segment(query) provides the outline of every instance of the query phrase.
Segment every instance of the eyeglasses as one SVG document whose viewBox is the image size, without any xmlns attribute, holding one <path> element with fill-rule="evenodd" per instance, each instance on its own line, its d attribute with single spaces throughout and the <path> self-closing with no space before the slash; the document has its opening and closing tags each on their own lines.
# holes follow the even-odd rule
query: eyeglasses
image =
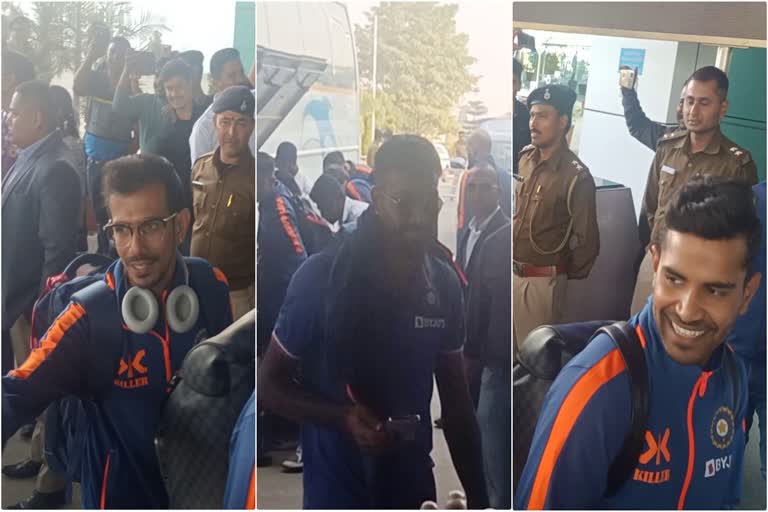
<svg viewBox="0 0 768 512">
<path fill-rule="evenodd" d="M 438 194 L 431 195 L 424 199 L 416 197 L 402 198 L 396 198 L 384 192 L 380 193 L 393 204 L 401 214 L 413 212 L 419 209 L 422 209 L 430 214 L 434 214 L 440 211 L 444 203 Z"/>
<path fill-rule="evenodd" d="M 166 224 L 177 216 L 178 211 L 165 218 L 155 217 L 144 221 L 135 226 L 123 223 L 109 223 L 102 228 L 106 234 L 115 242 L 116 246 L 122 247 L 129 246 L 133 238 L 135 229 L 142 240 L 149 243 L 158 242 L 164 237 Z"/>
</svg>

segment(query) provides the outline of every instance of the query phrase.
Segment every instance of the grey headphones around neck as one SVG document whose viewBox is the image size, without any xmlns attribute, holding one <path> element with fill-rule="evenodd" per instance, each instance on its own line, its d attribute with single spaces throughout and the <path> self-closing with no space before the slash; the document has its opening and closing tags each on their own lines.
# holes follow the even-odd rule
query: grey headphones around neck
<svg viewBox="0 0 768 512">
<path fill-rule="evenodd" d="M 196 323 L 199 315 L 199 300 L 197 294 L 189 285 L 189 272 L 183 257 L 177 254 L 177 264 L 180 264 L 183 271 L 185 284 L 178 286 L 171 291 L 166 301 L 165 308 L 166 321 L 170 329 L 178 333 L 185 333 L 192 329 Z M 147 289 L 133 286 L 126 292 L 121 304 L 121 312 L 124 321 L 129 330 L 137 334 L 145 334 L 153 328 L 160 314 L 160 308 L 157 300 L 152 292 Z"/>
</svg>

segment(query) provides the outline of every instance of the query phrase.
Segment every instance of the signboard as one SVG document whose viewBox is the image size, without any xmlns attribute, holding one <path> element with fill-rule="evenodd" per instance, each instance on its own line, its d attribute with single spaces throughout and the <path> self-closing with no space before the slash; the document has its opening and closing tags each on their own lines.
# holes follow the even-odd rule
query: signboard
<svg viewBox="0 0 768 512">
<path fill-rule="evenodd" d="M 633 70 L 636 66 L 638 69 L 638 75 L 642 75 L 645 56 L 645 49 L 641 49 L 621 48 L 619 67 L 623 66 L 627 66 Z"/>
</svg>

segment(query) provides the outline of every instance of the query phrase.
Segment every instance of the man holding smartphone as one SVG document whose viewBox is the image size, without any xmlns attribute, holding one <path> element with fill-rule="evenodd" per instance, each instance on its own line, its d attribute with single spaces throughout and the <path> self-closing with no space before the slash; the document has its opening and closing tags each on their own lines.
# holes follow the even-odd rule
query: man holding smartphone
<svg viewBox="0 0 768 512">
<path fill-rule="evenodd" d="M 167 158 L 173 165 L 181 180 L 186 198 L 186 206 L 192 211 L 191 163 L 190 148 L 188 142 L 194 124 L 204 111 L 204 106 L 194 103 L 193 70 L 180 58 L 173 59 L 164 64 L 158 75 L 161 93 L 131 95 L 130 84 L 131 77 L 154 73 L 154 59 L 149 52 L 133 52 L 126 57 L 124 68 L 113 99 L 113 109 L 120 114 L 138 121 L 140 134 L 140 149 L 142 153 L 153 153 Z M 181 248 L 182 254 L 188 255 L 190 250 L 190 230 Z"/>
<path fill-rule="evenodd" d="M 74 77 L 73 92 L 80 96 L 88 98 L 86 117 L 86 132 L 84 138 L 84 146 L 87 160 L 86 164 L 87 190 L 90 197 L 97 226 L 98 244 L 98 252 L 106 255 L 109 251 L 109 242 L 102 228 L 107 223 L 108 218 L 101 191 L 101 182 L 102 168 L 106 162 L 131 153 L 133 142 L 133 124 L 129 117 L 114 112 L 112 108 L 112 99 L 124 65 L 126 54 L 132 50 L 127 39 L 120 37 L 110 38 L 106 27 L 94 26 L 92 30 L 92 36 L 87 55 Z"/>
<path fill-rule="evenodd" d="M 269 346 L 258 371 L 258 399 L 265 407 L 302 424 L 304 508 L 341 509 L 417 509 L 425 500 L 435 501 L 430 410 L 434 377 L 437 381 L 445 436 L 470 508 L 485 508 L 488 504 L 483 472 L 479 430 L 466 380 L 462 350 L 464 336 L 461 276 L 454 267 L 450 253 L 434 239 L 433 230 L 441 205 L 437 189 L 441 166 L 433 144 L 415 135 L 398 135 L 381 145 L 376 154 L 371 206 L 359 217 L 355 231 L 345 231 L 337 244 L 309 258 L 293 276 Z M 303 381 L 298 386 L 292 378 L 300 367 Z"/>
</svg>

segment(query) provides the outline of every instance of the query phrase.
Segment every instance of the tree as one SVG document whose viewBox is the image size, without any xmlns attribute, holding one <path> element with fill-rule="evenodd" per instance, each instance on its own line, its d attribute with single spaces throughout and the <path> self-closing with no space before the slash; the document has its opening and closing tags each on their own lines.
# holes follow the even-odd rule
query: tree
<svg viewBox="0 0 768 512">
<path fill-rule="evenodd" d="M 48 81 L 65 71 L 75 71 L 83 60 L 88 48 L 88 28 L 94 23 L 99 23 L 107 26 L 113 36 L 124 36 L 137 46 L 148 45 L 154 31 L 167 31 L 168 27 L 155 21 L 151 13 L 142 11 L 137 21 L 132 21 L 133 5 L 129 2 L 35 2 L 18 4 L 9 2 L 2 2 L 3 18 L 13 18 L 23 15 L 33 21 L 30 46 L 27 52 L 35 65 L 39 78 Z"/>
<path fill-rule="evenodd" d="M 430 137 L 457 131 L 457 121 L 452 111 L 462 96 L 471 90 L 478 79 L 469 72 L 469 66 L 476 61 L 467 52 L 468 35 L 456 31 L 455 17 L 458 10 L 458 5 L 447 5 L 430 2 L 383 2 L 366 14 L 368 23 L 364 26 L 356 26 L 355 33 L 358 50 L 358 64 L 363 89 L 370 91 L 372 80 L 373 40 L 373 17 L 378 17 L 377 96 L 375 105 L 363 95 L 361 117 L 364 122 L 375 108 L 378 126 L 385 126 L 397 132 L 408 132 Z"/>
<path fill-rule="evenodd" d="M 488 113 L 488 109 L 482 101 L 476 100 L 471 100 L 461 106 L 459 113 L 459 121 L 463 130 L 469 132 L 474 131 L 478 126 L 481 118 Z"/>
</svg>

